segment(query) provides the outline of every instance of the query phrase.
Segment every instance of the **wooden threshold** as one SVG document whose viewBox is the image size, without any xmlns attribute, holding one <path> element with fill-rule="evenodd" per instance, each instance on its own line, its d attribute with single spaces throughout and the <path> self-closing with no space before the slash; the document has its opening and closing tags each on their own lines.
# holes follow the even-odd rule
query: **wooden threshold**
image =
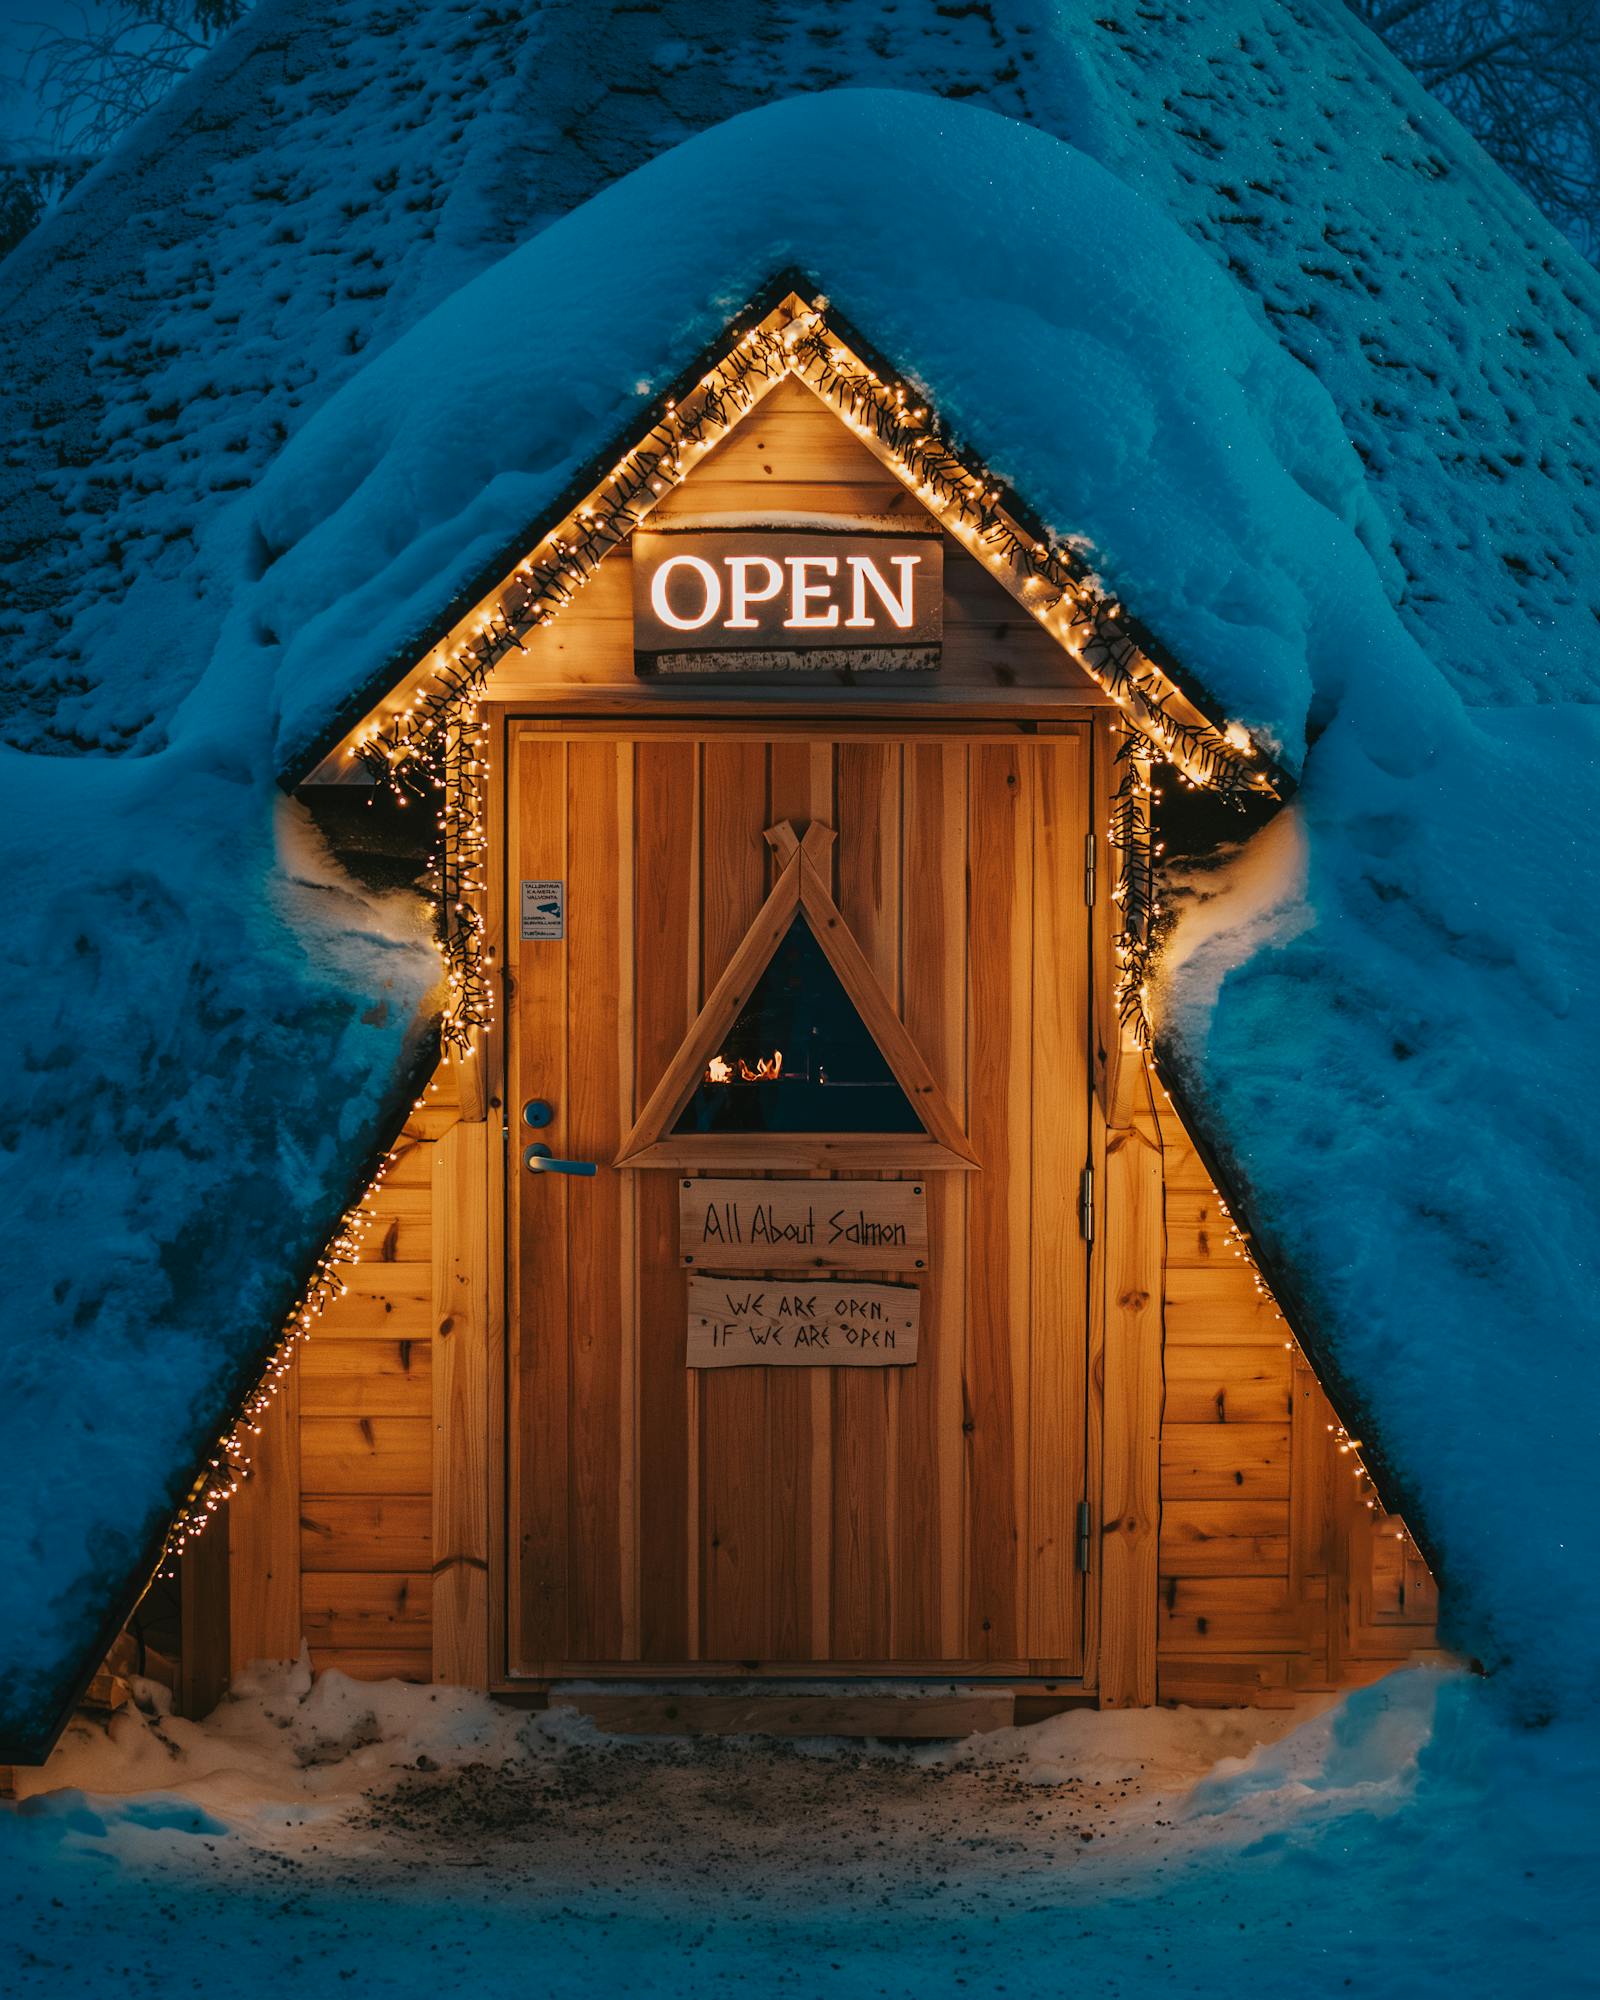
<svg viewBox="0 0 1600 2000">
<path fill-rule="evenodd" d="M 1094 1692 L 1090 1677 L 1047 1660 L 926 1660 L 776 1661 L 723 1659 L 675 1662 L 550 1660 L 533 1663 L 493 1682 L 489 1692 L 497 1697 L 549 1692 L 565 1684 L 609 1683 L 662 1690 L 705 1683 L 895 1682 L 908 1692 L 925 1683 L 944 1688 L 956 1684 L 1006 1688 L 1012 1692 L 1082 1694 Z"/>
</svg>

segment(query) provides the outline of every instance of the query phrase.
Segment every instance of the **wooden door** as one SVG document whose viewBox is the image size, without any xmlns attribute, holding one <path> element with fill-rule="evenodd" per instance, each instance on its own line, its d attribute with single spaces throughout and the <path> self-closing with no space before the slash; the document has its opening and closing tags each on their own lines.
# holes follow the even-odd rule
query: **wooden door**
<svg viewBox="0 0 1600 2000">
<path fill-rule="evenodd" d="M 1086 1493 L 1087 1265 L 1076 1205 L 1088 1140 L 1089 927 L 1083 885 L 1090 794 L 1087 731 L 1026 734 L 997 725 L 945 728 L 512 724 L 508 800 L 509 1249 L 507 1630 L 510 1673 L 537 1676 L 587 1671 L 948 1670 L 1075 1675 L 1083 1670 L 1084 1582 L 1077 1563 L 1077 1510 Z M 610 1164 L 769 890 L 774 862 L 764 830 L 782 820 L 835 827 L 833 896 L 966 1130 L 977 1169 L 928 1173 L 929 1245 L 918 1360 L 910 1367 L 686 1369 L 686 1285 L 678 1259 L 678 1174 Z M 565 883 L 564 937 L 517 941 L 519 884 Z M 521 1170 L 522 1147 L 534 1138 L 599 1168 L 589 1180 Z M 518 1115 L 536 1097 L 553 1106 L 553 1122 L 534 1134 Z"/>
</svg>

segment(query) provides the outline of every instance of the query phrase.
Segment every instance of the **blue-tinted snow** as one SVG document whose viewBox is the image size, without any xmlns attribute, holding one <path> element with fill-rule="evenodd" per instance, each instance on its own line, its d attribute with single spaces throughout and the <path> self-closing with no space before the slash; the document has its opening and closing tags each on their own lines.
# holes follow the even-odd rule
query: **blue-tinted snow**
<svg viewBox="0 0 1600 2000">
<path fill-rule="evenodd" d="M 201 1729 L 153 1711 L 73 1730 L 18 1807 L 0 1807 L 1 1931 L 9 1994 L 59 2000 L 204 1987 L 223 1963 L 232 1994 L 326 2000 L 367 1989 L 405 1996 L 778 1995 L 912 1999 L 980 1991 L 1038 2000 L 1080 1990 L 1127 1996 L 1348 1993 L 1373 2000 L 1589 1994 L 1598 1936 L 1588 1842 L 1597 1772 L 1593 1734 L 1567 1723 L 1537 1733 L 1511 1727 L 1481 1683 L 1422 1671 L 1398 1675 L 1305 1722 L 1256 1712 L 1082 1712 L 954 1746 L 605 1738 L 561 1710 L 531 1717 L 459 1692 L 301 1673 L 256 1676 Z"/>
<path fill-rule="evenodd" d="M 439 623 L 454 596 L 608 444 L 648 427 L 647 407 L 722 333 L 730 316 L 776 272 L 798 265 L 879 351 L 912 373 L 950 426 L 1062 533 L 1088 537 L 1111 588 L 1126 592 L 1227 710 L 1297 762 L 1311 695 L 1376 646 L 1409 647 L 1366 549 L 1380 528 L 1357 457 L 1317 382 L 1264 335 L 1234 288 L 1164 214 L 1063 142 L 988 111 L 904 94 L 844 92 L 795 99 L 743 115 L 640 168 L 467 284 L 369 365 L 281 453 L 245 506 L 250 544 L 271 554 L 260 583 L 239 589 L 216 671 L 281 689 L 284 765 L 294 768 L 352 688 L 370 687 Z M 1162 285 L 1186 295 L 1184 315 L 1148 315 L 1144 302 Z M 845 232 L 832 226 L 863 185 L 876 191 Z M 1005 191 L 1044 184 L 1050 202 L 1019 206 Z M 792 161 L 813 161 L 797 189 Z"/>
<path fill-rule="evenodd" d="M 275 801 L 268 730 L 235 714 L 225 739 L 198 734 L 152 758 L 57 760 L 0 753 L 0 788 L 8 814 L 8 962 L 27 971 L 9 991 L 11 1080 L 0 1122 L 0 1178 L 6 1222 L 6 1326 L 0 1346 L 0 1469 L 9 1558 L 0 1568 L 0 1719 L 35 1743 L 124 1591 L 259 1370 L 263 1353 L 378 1143 L 404 1116 L 403 1081 L 439 967 L 417 899 L 363 900 L 321 850 L 298 805 Z"/>
<path fill-rule="evenodd" d="M 211 528 L 332 393 L 461 283 L 597 190 L 692 133 L 771 98 L 860 82 L 979 102 L 1069 138 L 1174 220 L 1234 282 L 1260 324 L 1322 380 L 1368 470 L 1386 585 L 1450 676 L 1477 701 L 1567 698 L 1587 687 L 1599 595 L 1588 551 L 1600 519 L 1596 277 L 1336 0 L 1151 0 L 953 8 L 936 0 L 549 0 L 535 10 L 424 0 L 263 0 L 247 21 L 7 264 L 0 281 L 0 637 L 6 736 L 15 743 L 150 747 L 208 658 L 228 596 Z M 1044 186 L 998 191 L 1022 218 L 1055 205 Z M 1140 323 L 1184 314 L 1171 286 L 1137 302 Z M 853 190 L 844 230 L 873 205 Z M 798 190 L 826 162 L 794 162 Z M 1113 347 L 1133 331 L 1106 315 Z"/>
<path fill-rule="evenodd" d="M 1229 710 L 1265 729 L 1301 771 L 1306 894 L 1275 917 L 1264 870 L 1251 950 L 1217 935 L 1174 963 L 1160 1006 L 1168 1051 L 1244 1173 L 1256 1217 L 1298 1279 L 1438 1548 L 1461 1642 L 1510 1663 L 1530 1708 L 1580 1697 L 1600 1651 L 1585 1573 L 1594 1421 L 1587 1102 L 1594 882 L 1579 832 L 1594 759 L 1587 709 L 1595 631 L 1596 280 L 1334 4 L 1055 9 L 1037 21 L 920 6 L 547 6 L 525 20 L 443 0 L 273 0 L 0 271 L 0 607 L 12 739 L 53 754 L 7 760 L 17 1078 L 3 1154 L 16 1268 L 0 1402 L 8 1517 L 24 1523 L 0 1572 L 6 1715 L 36 1715 L 65 1684 L 271 1323 L 276 1298 L 372 1137 L 428 966 L 408 914 L 374 912 L 275 860 L 273 776 L 400 624 L 604 436 L 694 347 L 781 251 L 811 263 L 869 335 L 920 373 L 990 456 L 1064 531 L 1093 533 L 1106 573 Z M 703 213 L 671 215 L 684 254 L 645 310 L 608 233 L 710 156 L 689 150 L 540 249 L 502 254 L 701 125 L 780 93 L 866 79 L 923 90 L 921 109 L 844 96 L 772 115 L 789 158 L 741 157 Z M 539 414 L 506 369 L 514 338 L 469 307 L 534 269 L 557 287 L 519 333 L 535 376 L 577 357 L 579 385 Z M 378 402 L 423 357 L 460 364 L 424 386 L 515 446 Z M 899 188 L 937 247 L 920 276 L 883 226 Z M 972 96 L 1077 140 L 1079 153 L 1000 127 L 937 95 Z M 913 291 L 891 297 L 860 254 L 873 242 Z M 850 184 L 830 163 L 837 144 L 881 178 Z M 363 380 L 412 328 L 410 356 Z"/>
</svg>

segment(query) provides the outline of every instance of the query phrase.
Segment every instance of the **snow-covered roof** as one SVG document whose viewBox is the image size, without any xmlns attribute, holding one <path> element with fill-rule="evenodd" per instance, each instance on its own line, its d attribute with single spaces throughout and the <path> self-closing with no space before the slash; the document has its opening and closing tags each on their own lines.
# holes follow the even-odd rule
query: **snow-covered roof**
<svg viewBox="0 0 1600 2000">
<path fill-rule="evenodd" d="M 1245 721 L 1302 780 L 1298 801 L 1180 933 L 1159 997 L 1164 1052 L 1341 1375 L 1358 1390 L 1446 1568 L 1461 1639 L 1552 1699 L 1598 1656 L 1581 1575 L 1581 1475 L 1537 1510 L 1524 1499 L 1581 1459 L 1593 1405 L 1580 1262 L 1595 1153 L 1577 1090 L 1596 970 L 1572 800 L 1593 762 L 1595 329 L 1596 279 L 1339 8 L 1316 4 L 1107 12 L 1058 5 L 1032 23 L 928 6 L 822 5 L 748 22 L 739 8 L 553 6 L 520 23 L 419 0 L 401 10 L 270 0 L 4 267 L 0 538 L 10 705 L 16 1094 L 6 1148 L 15 1268 L 0 1379 L 0 1453 L 17 1530 L 0 1576 L 0 1728 L 25 1747 L 46 1731 L 399 1102 L 434 966 L 411 908 L 358 900 L 276 797 L 351 703 L 431 628 L 490 554 L 533 526 L 777 270 L 803 269 L 1057 534 L 1086 537 L 1100 572 L 1227 717 Z"/>
</svg>

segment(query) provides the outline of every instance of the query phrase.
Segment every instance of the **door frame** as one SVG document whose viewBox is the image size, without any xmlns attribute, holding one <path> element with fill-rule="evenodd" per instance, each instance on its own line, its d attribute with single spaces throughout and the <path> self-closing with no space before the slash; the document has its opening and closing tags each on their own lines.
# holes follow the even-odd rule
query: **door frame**
<svg viewBox="0 0 1600 2000">
<path fill-rule="evenodd" d="M 1107 1189 L 1106 1137 L 1122 1042 L 1116 1009 L 1110 854 L 1104 841 L 1117 784 L 1116 712 L 1102 702 L 1000 698 L 948 701 L 841 695 L 695 695 L 685 702 L 651 691 L 641 700 L 630 689 L 625 696 L 565 693 L 548 707 L 485 701 L 479 715 L 486 727 L 485 820 L 490 860 L 483 897 L 484 942 L 498 971 L 499 1003 L 481 1044 L 482 1106 L 490 1127 L 485 1154 L 488 1299 L 487 1680 L 491 1692 L 528 1695 L 550 1685 L 549 1677 L 513 1671 L 509 1648 L 509 1503 L 510 1229 L 519 1150 L 507 1097 L 507 1021 L 511 1004 L 506 954 L 510 852 L 507 789 L 513 726 L 530 725 L 542 732 L 704 740 L 708 735 L 767 739 L 821 734 L 881 741 L 1033 737 L 1085 731 L 1089 752 L 1091 829 L 1100 859 L 1098 891 L 1089 921 L 1088 1134 L 1095 1189 Z M 1086 1259 L 1085 1485 L 1091 1524 L 1091 1558 L 1083 1597 L 1082 1674 L 1038 1675 L 1000 1663 L 960 1675 L 964 1681 L 990 1680 L 1028 1692 L 1095 1697 L 1100 1690 L 1105 1530 L 1102 1513 L 1106 1430 L 1107 1231 L 1103 1201 Z M 719 1661 L 667 1666 L 641 1662 L 584 1668 L 591 1677 L 656 1681 L 759 1679 L 923 1679 L 952 1672 L 947 1663 L 762 1663 L 753 1668 Z"/>
</svg>

